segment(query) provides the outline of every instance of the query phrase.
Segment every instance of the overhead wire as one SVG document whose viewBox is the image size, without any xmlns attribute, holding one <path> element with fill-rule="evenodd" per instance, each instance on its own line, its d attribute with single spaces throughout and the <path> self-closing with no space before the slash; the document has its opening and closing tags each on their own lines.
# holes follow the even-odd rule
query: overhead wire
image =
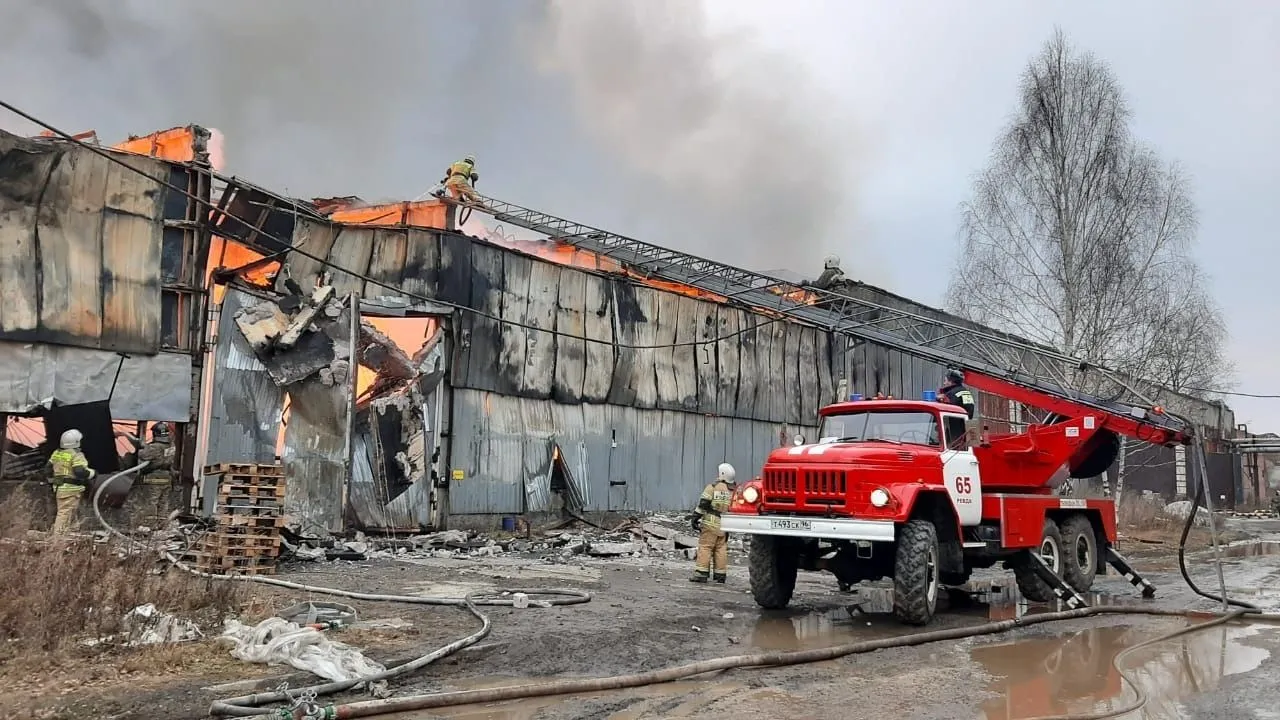
<svg viewBox="0 0 1280 720">
<path fill-rule="evenodd" d="M 733 339 L 767 326 L 791 320 L 785 316 L 774 317 L 739 330 L 710 338 L 649 345 L 640 345 L 573 334 L 503 318 L 472 307 L 415 293 L 402 287 L 341 266 L 325 258 L 294 245 L 288 240 L 261 230 L 259 235 L 286 247 L 269 256 L 254 261 L 249 265 L 257 265 L 269 257 L 299 254 L 327 268 L 415 300 L 470 314 L 496 323 L 574 340 L 631 350 L 658 350 L 702 346 Z M 24 111 L 0 98 L 0 106 L 44 128 L 60 137 L 204 206 L 234 221 L 253 228 L 253 223 L 230 212 L 182 187 L 154 177 L 99 148 L 88 144 Z M 207 170 L 201 170 L 216 178 L 222 176 Z M 770 313 L 765 307 L 761 312 Z"/>
<path fill-rule="evenodd" d="M 412 299 L 446 307 L 502 324 L 584 342 L 635 350 L 656 350 L 708 345 L 732 339 L 776 323 L 791 321 L 787 316 L 778 316 L 733 332 L 706 339 L 648 345 L 639 345 L 600 339 L 536 326 L 508 319 L 467 306 L 411 292 L 402 287 L 341 266 L 328 259 L 311 253 L 296 246 L 289 240 L 263 230 L 258 234 L 281 245 L 281 249 L 240 267 L 256 266 L 296 253 L 332 270 L 346 274 L 370 284 L 396 292 Z M 251 227 L 253 223 L 182 187 L 147 175 L 144 171 L 127 163 L 108 152 L 89 144 L 0 98 L 0 106 L 49 131 L 64 140 L 73 143 L 133 172 L 149 179 L 232 220 Z M 1280 394 L 1265 394 L 1217 390 L 1197 387 L 1184 387 L 1189 391 L 1230 396 L 1266 399 L 1280 399 Z M 1036 346 L 1035 351 L 1066 361 L 1076 359 Z M 201 169 L 212 178 L 230 183 L 236 181 L 209 169 Z M 772 314 L 769 308 L 757 308 L 756 312 Z M 319 221 L 325 219 L 317 213 L 307 213 Z M 295 212 L 301 208 L 296 201 L 292 201 Z M 863 301 L 867 305 L 878 308 L 874 303 Z M 227 270 L 233 274 L 239 268 Z M 968 329 L 956 326 L 959 331 Z"/>
</svg>

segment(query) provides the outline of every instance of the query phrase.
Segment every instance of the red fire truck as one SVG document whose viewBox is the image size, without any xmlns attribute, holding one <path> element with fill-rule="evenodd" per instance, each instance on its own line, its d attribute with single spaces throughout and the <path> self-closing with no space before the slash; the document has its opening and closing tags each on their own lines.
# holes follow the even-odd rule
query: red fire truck
<svg viewBox="0 0 1280 720">
<path fill-rule="evenodd" d="M 758 478 L 741 485 L 721 523 L 725 532 L 750 535 L 750 583 L 756 602 L 764 608 L 783 608 L 791 601 L 798 570 L 825 570 L 834 573 L 843 589 L 863 580 L 894 579 L 894 612 L 904 623 L 922 625 L 933 620 L 940 586 L 965 584 L 972 570 L 1001 564 L 1014 571 L 1019 589 L 1028 600 L 1044 602 L 1063 598 L 1071 607 L 1085 604 L 1081 597 L 1109 562 L 1147 595 L 1155 592 L 1115 550 L 1115 508 L 1111 499 L 1077 499 L 1056 495 L 1052 483 L 1064 468 L 1075 478 L 1097 477 L 1117 458 L 1119 434 L 1164 446 L 1190 440 L 1157 408 L 1130 408 L 1129 415 L 1106 411 L 971 371 L 965 374 L 966 385 L 1049 411 L 1049 420 L 1018 433 L 989 434 L 959 406 L 927 400 L 853 400 L 824 407 L 815 443 L 798 437 L 795 445 L 773 451 Z"/>
</svg>

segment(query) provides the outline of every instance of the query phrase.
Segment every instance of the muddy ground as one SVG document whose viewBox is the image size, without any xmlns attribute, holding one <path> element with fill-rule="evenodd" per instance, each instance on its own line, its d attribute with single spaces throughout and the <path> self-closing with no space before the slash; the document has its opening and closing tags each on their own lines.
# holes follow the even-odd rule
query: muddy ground
<svg viewBox="0 0 1280 720">
<path fill-rule="evenodd" d="M 298 566 L 281 577 L 304 583 L 389 593 L 455 597 L 481 589 L 580 588 L 595 594 L 589 604 L 552 608 L 490 608 L 493 632 L 479 644 L 393 685 L 396 695 L 530 683 L 557 677 L 595 677 L 653 669 L 727 655 L 828 646 L 910 633 L 886 614 L 887 590 L 865 586 L 843 595 L 828 575 L 802 574 L 791 611 L 762 613 L 749 596 L 743 558 L 736 555 L 727 586 L 690 584 L 691 563 L 655 558 L 553 562 L 501 556 L 481 559 L 411 558 L 407 561 L 327 562 Z M 674 718 L 977 718 L 1009 720 L 1123 707 L 1135 698 L 1111 663 L 1119 651 L 1188 623 L 1176 618 L 1104 616 L 1022 629 L 1001 635 L 879 651 L 816 664 L 761 670 L 738 670 L 668 685 L 567 698 L 557 697 L 396 715 L 396 719 L 531 720 Z M 213 699 L 278 686 L 285 671 L 235 661 L 218 645 L 203 641 L 82 665 L 67 664 L 33 679 L 12 666 L 0 674 L 13 718 L 201 718 Z M 1149 700 L 1132 718 L 1275 718 L 1275 688 L 1280 686 L 1280 627 L 1230 624 L 1134 653 L 1125 660 Z M 332 635 L 391 665 L 474 631 L 478 622 L 462 609 L 356 602 L 362 620 L 395 620 L 398 627 L 344 629 Z M 1005 572 L 977 575 L 965 592 L 955 592 L 932 629 L 979 624 L 1047 608 L 1021 604 Z M 1245 543 L 1226 549 L 1225 579 L 1232 595 L 1280 609 L 1280 543 Z M 1178 575 L 1172 545 L 1129 541 L 1122 548 L 1160 589 L 1152 607 L 1213 609 L 1213 603 L 1195 597 Z M 1113 574 L 1098 579 L 1094 602 L 1140 602 L 1126 580 Z M 1235 521 L 1232 537 L 1280 541 L 1280 521 Z M 1190 559 L 1201 586 L 1216 587 L 1217 576 L 1202 549 Z M 279 609 L 305 598 L 299 594 L 264 590 L 256 600 Z M 296 674 L 288 680 L 294 686 L 312 681 Z"/>
</svg>

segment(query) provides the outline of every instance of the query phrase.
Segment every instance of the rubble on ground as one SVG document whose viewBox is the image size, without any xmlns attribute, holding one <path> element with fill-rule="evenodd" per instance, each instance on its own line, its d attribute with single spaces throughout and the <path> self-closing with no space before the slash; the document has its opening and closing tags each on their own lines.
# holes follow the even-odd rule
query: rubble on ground
<svg viewBox="0 0 1280 720">
<path fill-rule="evenodd" d="M 1185 521 L 1192 511 L 1193 507 L 1192 501 L 1188 500 L 1183 500 L 1166 504 L 1162 511 L 1166 516 Z M 1195 525 L 1203 527 L 1208 526 L 1209 520 L 1209 512 L 1201 506 L 1199 511 L 1196 515 Z"/>
</svg>

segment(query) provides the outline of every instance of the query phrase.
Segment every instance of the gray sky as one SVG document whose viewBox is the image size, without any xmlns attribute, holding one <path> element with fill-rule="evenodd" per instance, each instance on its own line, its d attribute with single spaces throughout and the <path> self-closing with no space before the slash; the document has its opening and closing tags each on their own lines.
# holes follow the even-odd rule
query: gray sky
<svg viewBox="0 0 1280 720">
<path fill-rule="evenodd" d="M 1272 309 L 1280 247 L 1270 236 L 1280 224 L 1280 77 L 1280 3 L 1244 0 L 1217 7 L 1201 2 L 844 2 L 736 0 L 616 2 L 488 0 L 482 3 L 387 0 L 374 4 L 331 0 L 195 3 L 178 0 L 0 0 L 0 94 L 68 130 L 96 128 L 105 140 L 193 121 L 225 131 L 230 172 L 296 195 L 357 194 L 370 199 L 414 197 L 434 182 L 447 162 L 468 151 L 480 156 L 481 192 L 655 242 L 762 269 L 784 266 L 814 275 L 824 253 L 839 253 L 849 274 L 930 304 L 940 304 L 957 244 L 958 206 L 1013 106 L 1018 73 L 1058 24 L 1078 46 L 1109 60 L 1129 95 L 1139 136 L 1190 171 L 1200 211 L 1200 256 L 1229 319 L 1239 390 L 1274 394 L 1279 335 Z M 1255 431 L 1280 431 L 1280 400 L 1229 399 L 1238 417 Z M 18 120 L 0 117 L 0 127 L 28 131 Z"/>
</svg>

